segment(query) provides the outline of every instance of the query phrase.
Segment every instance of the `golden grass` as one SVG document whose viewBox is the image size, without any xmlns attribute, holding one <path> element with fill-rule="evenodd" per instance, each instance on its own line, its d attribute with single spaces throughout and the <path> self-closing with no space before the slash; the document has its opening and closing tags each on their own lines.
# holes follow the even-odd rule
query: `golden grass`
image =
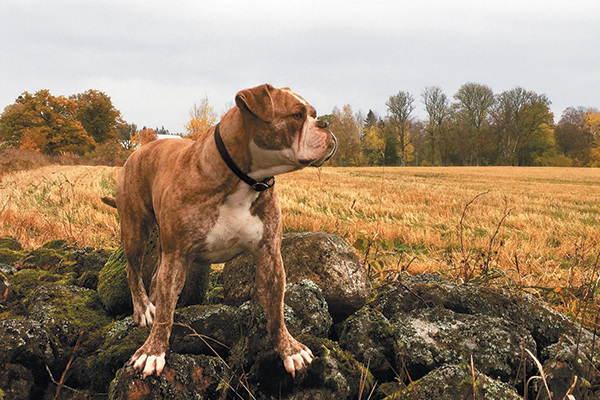
<svg viewBox="0 0 600 400">
<path fill-rule="evenodd" d="M 79 247 L 115 247 L 119 241 L 119 228 L 117 213 L 101 202 L 100 197 L 112 194 L 118 169 L 113 167 L 81 166 L 63 166 L 51 165 L 37 169 L 21 171 L 3 176 L 0 182 L 0 236 L 11 236 L 19 239 L 24 247 L 30 248 L 39 246 L 52 239 L 64 239 Z"/>
<path fill-rule="evenodd" d="M 600 228 L 600 169 L 487 167 L 401 167 L 382 168 L 336 168 L 310 169 L 279 177 L 278 182 L 286 230 L 322 230 L 340 235 L 352 244 L 363 230 L 366 237 L 396 240 L 407 253 L 387 262 L 405 264 L 416 255 L 408 271 L 412 273 L 444 270 L 458 277 L 466 258 L 473 265 L 479 253 L 486 253 L 502 218 L 511 211 L 500 227 L 492 245 L 491 266 L 504 271 L 520 285 L 555 287 L 580 284 L 584 278 L 582 270 L 573 267 L 591 265 L 597 252 Z M 466 204 L 478 195 L 487 191 L 469 206 L 463 222 L 463 251 L 460 246 L 460 220 Z"/>
<path fill-rule="evenodd" d="M 410 273 L 439 271 L 457 280 L 473 278 L 485 267 L 489 255 L 489 268 L 503 271 L 504 277 L 519 286 L 540 286 L 552 288 L 576 287 L 590 281 L 596 264 L 600 227 L 600 169 L 485 167 L 416 167 L 390 168 L 333 168 L 309 169 L 278 177 L 277 184 L 281 200 L 285 231 L 321 230 L 339 235 L 352 244 L 358 238 L 382 239 L 371 248 L 370 258 L 384 261 L 388 269 L 407 267 Z M 99 201 L 101 196 L 112 194 L 118 167 L 47 166 L 39 169 L 6 174 L 0 182 L 0 235 L 17 237 L 25 247 L 36 247 L 51 239 L 66 239 L 76 246 L 113 247 L 120 243 L 117 213 Z M 478 195 L 490 191 L 476 199 L 468 208 L 462 226 L 462 249 L 460 220 L 466 205 Z M 386 251 L 379 245 L 385 240 L 394 240 L 392 247 Z M 493 236 L 492 251 L 487 253 Z"/>
</svg>

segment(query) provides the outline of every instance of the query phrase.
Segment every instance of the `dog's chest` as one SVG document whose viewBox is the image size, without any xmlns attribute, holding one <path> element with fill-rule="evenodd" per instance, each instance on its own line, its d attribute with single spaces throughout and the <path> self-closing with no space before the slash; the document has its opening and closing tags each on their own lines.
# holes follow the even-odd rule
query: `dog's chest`
<svg viewBox="0 0 600 400">
<path fill-rule="evenodd" d="M 218 209 L 218 217 L 216 223 L 210 230 L 206 238 L 206 250 L 203 256 L 208 262 L 215 263 L 225 262 L 244 251 L 255 247 L 261 239 L 263 235 L 263 223 L 258 216 L 252 215 L 250 210 L 252 203 L 256 200 L 258 193 L 248 188 L 243 188 L 238 190 L 228 197 L 224 203 Z"/>
</svg>

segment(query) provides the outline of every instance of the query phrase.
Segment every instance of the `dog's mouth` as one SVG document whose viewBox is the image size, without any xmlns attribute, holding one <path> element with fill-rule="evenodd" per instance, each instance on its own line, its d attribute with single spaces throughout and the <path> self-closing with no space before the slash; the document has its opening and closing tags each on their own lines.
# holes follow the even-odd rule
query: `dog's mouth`
<svg viewBox="0 0 600 400">
<path fill-rule="evenodd" d="M 330 138 L 331 138 L 329 146 L 331 150 L 320 157 L 316 159 L 303 159 L 297 161 L 304 166 L 320 167 L 326 162 L 333 157 L 337 149 L 338 145 L 337 138 L 330 132 Z"/>
</svg>

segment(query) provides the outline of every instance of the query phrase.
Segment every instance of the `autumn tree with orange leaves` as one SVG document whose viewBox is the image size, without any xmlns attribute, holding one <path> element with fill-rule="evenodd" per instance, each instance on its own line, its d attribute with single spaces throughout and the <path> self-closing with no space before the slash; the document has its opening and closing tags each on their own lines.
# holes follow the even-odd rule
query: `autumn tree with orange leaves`
<svg viewBox="0 0 600 400">
<path fill-rule="evenodd" d="M 209 129 L 215 125 L 217 118 L 212 106 L 209 105 L 208 97 L 205 96 L 200 102 L 199 104 L 195 103 L 190 111 L 190 121 L 185 125 L 186 133 L 185 137 L 189 139 L 196 140 L 206 133 Z"/>
</svg>

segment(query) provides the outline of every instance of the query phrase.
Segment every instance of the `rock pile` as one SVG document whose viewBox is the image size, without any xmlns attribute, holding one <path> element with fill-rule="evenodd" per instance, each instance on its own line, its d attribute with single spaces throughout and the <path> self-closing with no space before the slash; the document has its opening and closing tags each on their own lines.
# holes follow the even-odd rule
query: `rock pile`
<svg viewBox="0 0 600 400">
<path fill-rule="evenodd" d="M 414 276 L 373 290 L 354 252 L 340 238 L 322 233 L 286 234 L 282 251 L 289 278 L 285 298 L 285 321 L 291 333 L 311 348 L 316 358 L 306 371 L 292 379 L 272 349 L 262 308 L 253 300 L 252 263 L 243 257 L 227 264 L 221 273 L 213 273 L 208 280 L 208 294 L 203 305 L 182 305 L 176 312 L 171 348 L 163 375 L 144 379 L 125 364 L 149 334 L 147 329 L 135 325 L 128 314 L 127 295 L 121 251 L 70 248 L 63 242 L 52 242 L 37 250 L 24 250 L 13 240 L 0 240 L 0 390 L 0 399 L 31 399 L 54 398 L 63 372 L 67 370 L 58 398 L 65 399 L 252 399 L 453 399 L 472 398 L 495 399 L 522 399 L 527 386 L 528 398 L 549 398 L 542 381 L 531 377 L 541 374 L 527 350 L 541 362 L 552 397 L 561 400 L 571 387 L 573 376 L 579 377 L 572 394 L 577 398 L 599 398 L 598 351 L 594 335 L 530 297 L 481 286 L 457 285 L 433 274 Z"/>
</svg>

